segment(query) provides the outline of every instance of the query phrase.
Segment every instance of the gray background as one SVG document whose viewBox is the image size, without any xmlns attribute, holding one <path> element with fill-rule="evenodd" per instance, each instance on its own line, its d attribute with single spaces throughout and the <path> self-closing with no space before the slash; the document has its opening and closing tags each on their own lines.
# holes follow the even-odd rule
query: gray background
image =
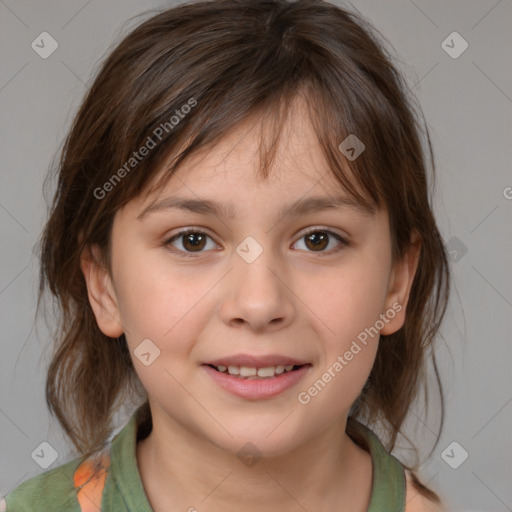
<svg viewBox="0 0 512 512">
<path fill-rule="evenodd" d="M 451 504 L 451 510 L 512 511 L 512 403 L 510 334 L 512 330 L 512 229 L 512 176 L 510 165 L 512 158 L 512 4 L 510 0 L 394 1 L 367 0 L 356 2 L 354 7 L 380 30 L 397 51 L 400 66 L 424 110 L 436 153 L 438 173 L 435 207 L 440 229 L 452 252 L 454 287 L 447 318 L 442 330 L 444 345 L 438 350 L 447 402 L 446 422 L 439 444 L 422 468 L 421 476 Z M 174 2 L 122 0 L 105 2 L 80 0 L 64 1 L 0 0 L 0 51 L 2 55 L 0 82 L 1 134 L 0 228 L 1 232 L 0 305 L 1 322 L 0 399 L 0 497 L 22 481 L 44 471 L 30 455 L 45 440 L 59 453 L 51 468 L 73 457 L 56 422 L 50 418 L 44 401 L 43 386 L 51 339 L 43 321 L 34 322 L 38 261 L 32 252 L 47 213 L 41 187 L 48 168 L 61 143 L 99 60 L 120 35 L 124 21 L 145 10 Z M 424 459 L 434 444 L 437 404 L 427 422 L 416 419 L 416 434 Z M 31 47 L 31 43 L 46 30 L 60 45 L 48 59 L 42 59 Z M 467 50 L 457 58 L 450 57 L 440 44 L 455 30 L 470 44 Z M 460 459 L 463 448 L 470 456 L 455 470 L 440 455 L 454 441 L 461 445 L 448 452 L 453 462 Z M 417 403 L 411 418 L 423 417 L 422 407 Z"/>
</svg>

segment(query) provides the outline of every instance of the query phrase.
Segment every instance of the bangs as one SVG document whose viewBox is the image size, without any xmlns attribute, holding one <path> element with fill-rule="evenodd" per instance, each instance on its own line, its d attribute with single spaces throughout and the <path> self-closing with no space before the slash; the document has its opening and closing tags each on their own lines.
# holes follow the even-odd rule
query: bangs
<svg viewBox="0 0 512 512">
<path fill-rule="evenodd" d="M 372 168 L 367 158 L 363 157 L 365 149 L 356 159 L 348 159 L 340 148 L 341 143 L 352 134 L 340 116 L 333 112 L 331 95 L 310 86 L 303 85 L 274 95 L 252 109 L 246 97 L 244 104 L 229 104 L 235 113 L 248 108 L 246 116 L 236 123 L 221 126 L 215 123 L 216 111 L 209 109 L 207 105 L 202 109 L 199 120 L 192 119 L 180 136 L 168 141 L 159 158 L 154 160 L 151 168 L 144 174 L 145 182 L 140 184 L 144 189 L 138 193 L 143 197 L 148 197 L 165 187 L 178 170 L 186 167 L 188 159 L 198 154 L 204 154 L 241 126 L 245 121 L 250 121 L 252 126 L 259 124 L 259 158 L 256 177 L 265 181 L 270 176 L 284 128 L 292 112 L 296 111 L 299 100 L 304 105 L 323 156 L 326 171 L 339 183 L 340 187 L 364 211 L 372 214 L 385 205 L 385 200 L 379 192 L 378 172 L 370 172 Z M 205 138 L 200 128 L 206 124 L 217 126 L 217 131 L 211 128 Z M 354 131 L 360 133 L 368 133 L 368 126 Z M 124 201 L 129 201 L 132 197 L 126 197 Z M 350 106 L 344 105 L 346 112 Z"/>
</svg>

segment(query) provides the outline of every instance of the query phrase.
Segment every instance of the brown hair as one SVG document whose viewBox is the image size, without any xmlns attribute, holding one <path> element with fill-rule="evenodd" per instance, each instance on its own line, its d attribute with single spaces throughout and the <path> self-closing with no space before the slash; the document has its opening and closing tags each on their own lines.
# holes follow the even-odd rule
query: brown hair
<svg viewBox="0 0 512 512">
<path fill-rule="evenodd" d="M 428 189 L 427 156 L 434 176 L 435 168 L 430 138 L 419 108 L 381 40 L 382 36 L 358 15 L 320 0 L 224 0 L 195 2 L 169 9 L 150 17 L 127 35 L 105 60 L 75 118 L 63 148 L 58 168 L 58 185 L 42 237 L 39 301 L 47 287 L 56 298 L 61 312 L 57 347 L 48 371 L 46 394 L 48 405 L 76 447 L 84 455 L 99 449 L 111 433 L 113 413 L 126 397 L 140 389 L 124 336 L 114 341 L 100 331 L 88 301 L 86 284 L 78 262 L 85 245 L 99 244 L 109 270 L 109 241 L 113 217 L 119 208 L 146 190 L 158 171 L 173 156 L 161 180 L 167 180 L 188 155 L 219 140 L 238 123 L 254 113 L 275 120 L 272 142 L 263 152 L 261 171 L 267 178 L 282 124 L 296 95 L 305 95 L 318 141 L 335 178 L 358 200 L 368 204 L 368 198 L 359 194 L 342 166 L 348 166 L 359 184 L 375 204 L 389 212 L 394 262 L 408 248 L 412 231 L 419 233 L 422 243 L 419 264 L 410 295 L 405 323 L 400 330 L 382 339 L 369 380 L 352 409 L 346 429 L 357 437 L 357 417 L 368 424 L 382 424 L 389 435 L 388 449 L 392 449 L 413 401 L 426 383 L 427 352 L 431 354 L 443 409 L 437 444 L 443 424 L 444 400 L 432 346 L 447 307 L 450 277 L 446 251 L 431 209 L 432 191 Z M 365 143 L 366 150 L 354 161 L 347 160 L 337 146 L 351 133 Z M 143 158 L 132 161 L 135 151 L 149 143 L 149 137 L 157 144 Z M 437 501 L 437 495 L 418 482 L 420 493 Z M 427 155 L 422 144 L 423 133 L 426 137 Z M 170 120 L 180 111 L 178 124 Z"/>
</svg>

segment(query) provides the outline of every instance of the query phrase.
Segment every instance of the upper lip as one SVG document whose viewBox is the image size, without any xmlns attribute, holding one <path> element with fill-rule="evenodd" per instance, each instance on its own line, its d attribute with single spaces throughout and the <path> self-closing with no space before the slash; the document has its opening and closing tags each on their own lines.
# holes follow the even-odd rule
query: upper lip
<svg viewBox="0 0 512 512">
<path fill-rule="evenodd" d="M 222 365 L 225 366 L 240 366 L 261 368 L 270 367 L 281 365 L 293 365 L 300 366 L 305 364 L 309 364 L 308 362 L 291 357 L 276 354 L 272 354 L 259 356 L 255 356 L 247 354 L 238 354 L 224 357 L 204 363 L 204 364 L 216 366 Z"/>
</svg>

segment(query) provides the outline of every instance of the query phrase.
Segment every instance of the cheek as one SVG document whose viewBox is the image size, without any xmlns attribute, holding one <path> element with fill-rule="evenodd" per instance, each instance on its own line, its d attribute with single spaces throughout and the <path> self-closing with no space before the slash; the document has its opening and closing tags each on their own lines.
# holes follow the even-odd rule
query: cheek
<svg viewBox="0 0 512 512">
<path fill-rule="evenodd" d="M 176 383 L 186 380 L 190 365 L 190 352 L 201 328 L 197 321 L 198 301 L 206 291 L 206 286 L 199 281 L 184 277 L 178 270 L 172 271 L 146 258 L 138 258 L 134 254 L 128 259 L 119 261 L 117 268 L 117 290 L 120 315 L 136 373 L 149 394 L 166 400 L 172 398 L 178 400 L 182 392 Z M 147 361 L 137 355 L 150 352 L 149 365 Z M 143 352 L 139 347 L 146 347 Z"/>
<path fill-rule="evenodd" d="M 338 414 L 347 412 L 360 394 L 373 366 L 379 343 L 379 333 L 375 326 L 381 312 L 382 300 L 382 292 L 378 280 L 369 279 L 369 274 L 361 275 L 355 272 L 348 276 L 342 276 L 329 281 L 329 286 L 323 294 L 317 293 L 316 297 L 312 299 L 313 309 L 322 320 L 318 325 L 320 330 L 322 359 L 312 379 L 304 383 L 298 396 L 299 403 L 307 409 L 309 418 L 322 417 L 326 423 L 334 419 Z"/>
<path fill-rule="evenodd" d="M 325 324 L 322 332 L 326 333 L 326 339 L 333 340 L 333 344 L 340 348 L 354 338 L 361 332 L 375 324 L 383 310 L 387 293 L 388 270 L 384 261 L 378 261 L 370 255 L 359 254 L 350 261 L 325 275 L 322 279 L 305 280 L 302 287 L 307 291 L 304 302 L 312 309 Z"/>
<path fill-rule="evenodd" d="M 208 292 L 217 281 L 217 277 L 209 279 L 196 268 L 195 270 L 166 264 L 164 258 L 149 259 L 146 255 L 139 257 L 133 253 L 130 258 L 120 259 L 117 268 L 117 284 L 118 301 L 121 320 L 132 355 L 137 346 L 145 339 L 151 339 L 161 351 L 154 367 L 162 365 L 170 370 L 182 373 L 186 371 L 186 364 L 190 359 L 190 354 L 208 319 Z M 134 361 L 137 370 L 143 380 L 146 369 Z"/>
<path fill-rule="evenodd" d="M 162 259 L 149 258 L 147 254 L 133 252 L 129 258 L 120 258 L 117 264 L 116 287 L 120 312 L 126 330 L 146 336 L 151 334 L 159 339 L 176 324 L 193 306 L 201 292 L 201 282 L 197 280 L 192 281 L 184 276 L 178 267 L 173 269 L 168 265 L 164 265 Z"/>
<path fill-rule="evenodd" d="M 379 338 L 379 321 L 385 303 L 388 276 L 387 261 L 381 260 L 370 254 L 361 254 L 319 280 L 303 283 L 308 292 L 307 304 L 318 316 L 319 335 L 323 341 L 323 359 L 319 370 L 320 382 L 307 384 L 314 384 L 313 395 L 318 392 L 318 398 L 313 398 L 316 403 L 313 408 L 327 402 L 332 406 L 333 410 L 348 409 L 356 399 L 365 383 L 372 368 L 378 348 Z"/>
</svg>

